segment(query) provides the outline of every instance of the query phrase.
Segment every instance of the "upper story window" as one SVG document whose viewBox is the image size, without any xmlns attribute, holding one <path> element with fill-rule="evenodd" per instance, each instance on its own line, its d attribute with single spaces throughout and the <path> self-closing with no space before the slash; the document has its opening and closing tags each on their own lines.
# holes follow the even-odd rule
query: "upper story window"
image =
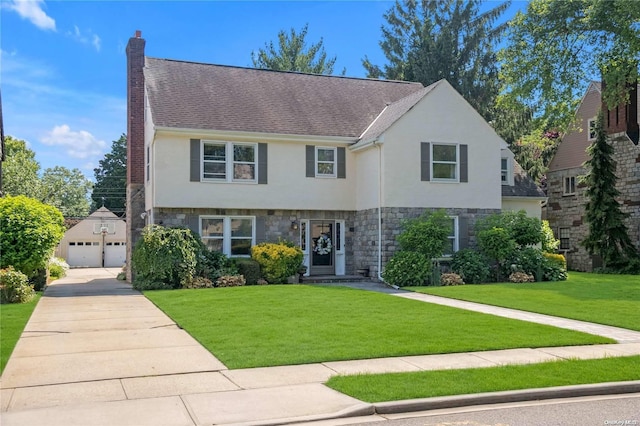
<svg viewBox="0 0 640 426">
<path fill-rule="evenodd" d="M 563 195 L 574 195 L 575 193 L 576 188 L 575 181 L 575 176 L 570 176 L 572 177 L 565 177 L 564 180 L 564 184 Z"/>
<path fill-rule="evenodd" d="M 256 172 L 257 144 L 247 143 L 215 142 L 204 141 L 203 144 L 203 163 L 202 167 L 204 180 L 210 180 L 230 182 L 256 182 Z"/>
<path fill-rule="evenodd" d="M 211 250 L 223 253 L 228 256 L 249 256 L 251 247 L 255 244 L 255 218 L 242 216 L 235 217 L 231 216 L 202 216 L 200 219 L 200 233 L 204 244 Z"/>
<path fill-rule="evenodd" d="M 459 165 L 458 161 L 459 157 L 458 149 L 458 145 L 450 144 L 440 144 L 432 143 L 431 164 L 431 172 L 432 180 L 449 181 L 458 181 L 458 169 Z"/>
<path fill-rule="evenodd" d="M 508 158 L 501 158 L 501 181 L 502 185 L 508 185 L 509 183 L 509 163 Z"/>
<path fill-rule="evenodd" d="M 595 140 L 596 138 L 596 118 L 592 118 L 588 120 L 588 140 Z"/>
<path fill-rule="evenodd" d="M 336 161 L 337 157 L 336 152 L 336 148 L 316 147 L 316 177 L 336 177 Z"/>
</svg>

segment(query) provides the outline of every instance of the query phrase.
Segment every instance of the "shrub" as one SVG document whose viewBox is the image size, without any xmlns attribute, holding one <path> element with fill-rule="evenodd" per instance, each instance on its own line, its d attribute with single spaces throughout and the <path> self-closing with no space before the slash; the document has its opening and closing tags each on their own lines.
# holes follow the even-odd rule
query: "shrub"
<svg viewBox="0 0 640 426">
<path fill-rule="evenodd" d="M 201 244 L 199 252 L 197 267 L 197 275 L 207 278 L 215 282 L 221 275 L 234 275 L 238 272 L 235 271 L 231 261 L 224 253 L 209 250 L 204 244 Z M 197 235 L 194 235 L 194 238 L 201 242 Z"/>
<path fill-rule="evenodd" d="M 302 264 L 303 258 L 302 250 L 298 247 L 291 247 L 282 241 L 278 243 L 262 243 L 252 247 L 251 252 L 252 257 L 260 266 L 263 277 L 270 283 L 286 283 L 288 278 L 296 273 Z"/>
<path fill-rule="evenodd" d="M 528 274 L 524 272 L 514 272 L 509 275 L 509 281 L 513 283 L 527 283 L 534 282 L 534 278 L 533 275 Z"/>
<path fill-rule="evenodd" d="M 546 281 L 562 281 L 567 279 L 566 259 L 562 254 L 543 253 L 544 258 L 543 267 L 543 279 Z"/>
<path fill-rule="evenodd" d="M 485 282 L 489 279 L 491 270 L 487 264 L 487 260 L 480 252 L 470 249 L 463 249 L 453 254 L 451 265 L 453 271 L 461 276 L 464 282 L 477 284 Z"/>
<path fill-rule="evenodd" d="M 405 251 L 399 251 L 394 254 L 392 258 L 388 261 L 384 270 L 382 273 L 382 277 L 387 283 L 398 286 L 417 286 L 424 285 L 430 274 L 431 266 L 431 260 L 426 258 L 423 254 L 415 252 Z"/>
<path fill-rule="evenodd" d="M 210 279 L 203 277 L 195 277 L 192 281 L 183 287 L 184 288 L 190 289 L 207 288 L 212 288 L 214 287 L 214 283 Z"/>
<path fill-rule="evenodd" d="M 488 257 L 494 260 L 498 263 L 498 272 L 503 267 L 507 259 L 512 256 L 516 248 L 516 243 L 511 237 L 508 231 L 503 228 L 497 228 L 493 228 L 480 231 L 477 236 L 480 250 Z M 500 274 L 497 278 L 500 280 Z"/>
<path fill-rule="evenodd" d="M 58 209 L 35 200 L 24 196 L 7 196 L 0 198 L 0 254 L 0 269 L 11 265 L 17 270 L 22 272 L 30 278 L 34 277 L 38 270 L 45 270 L 48 262 L 52 255 L 55 247 L 60 241 L 64 235 L 64 218 Z"/>
<path fill-rule="evenodd" d="M 254 285 L 258 284 L 258 280 L 262 278 L 260 270 L 260 264 L 256 261 L 252 259 L 238 258 L 234 262 L 239 274 L 245 277 L 246 283 L 248 285 Z"/>
<path fill-rule="evenodd" d="M 258 279 L 256 284 L 259 285 L 267 285 L 268 283 L 267 281 L 262 278 Z"/>
<path fill-rule="evenodd" d="M 245 278 L 241 275 L 228 275 L 226 276 L 221 276 L 216 282 L 216 287 L 229 287 L 242 286 L 246 284 Z"/>
<path fill-rule="evenodd" d="M 445 273 L 441 275 L 440 280 L 440 284 L 444 286 L 448 286 L 461 285 L 465 284 L 465 283 L 461 276 L 455 273 Z"/>
<path fill-rule="evenodd" d="M 134 288 L 142 290 L 155 289 L 180 288 L 190 285 L 195 275 L 197 263 L 202 244 L 190 230 L 175 228 L 167 228 L 157 225 L 151 225 L 143 228 L 142 237 L 135 246 L 132 258 L 132 267 L 135 274 L 133 282 Z"/>
<path fill-rule="evenodd" d="M 65 276 L 69 268 L 69 266 L 64 259 L 58 258 L 53 256 L 49 261 L 48 270 L 49 268 L 49 275 L 52 280 L 59 279 Z"/>
<path fill-rule="evenodd" d="M 532 247 L 526 247 L 524 248 L 515 250 L 505 262 L 503 274 L 508 275 L 512 272 L 524 272 L 527 274 L 532 275 L 540 281 L 543 281 L 543 268 L 545 261 L 542 250 Z"/>
<path fill-rule="evenodd" d="M 12 267 L 8 267 L 8 268 L 0 270 L 0 303 L 25 303 L 31 300 L 36 295 L 32 285 L 28 284 L 28 279 L 26 275 L 16 270 Z"/>
<path fill-rule="evenodd" d="M 548 253 L 552 253 L 556 252 L 560 244 L 560 240 L 556 239 L 550 226 L 548 220 L 542 220 L 542 234 L 541 247 L 543 251 Z"/>
<path fill-rule="evenodd" d="M 401 251 L 408 251 L 420 253 L 428 259 L 438 258 L 442 256 L 448 243 L 448 236 L 450 235 L 451 221 L 443 211 L 440 211 L 431 213 L 427 212 L 418 218 L 405 221 L 402 226 L 403 230 L 397 238 Z"/>
<path fill-rule="evenodd" d="M 524 209 L 517 212 L 508 211 L 498 214 L 493 214 L 483 219 L 479 220 L 476 224 L 476 228 L 477 232 L 489 230 L 495 228 L 501 228 L 507 231 L 512 240 L 519 246 L 524 247 L 530 245 L 535 245 L 542 242 L 543 236 L 542 227 L 542 223 L 540 219 L 532 217 L 528 217 Z"/>
</svg>

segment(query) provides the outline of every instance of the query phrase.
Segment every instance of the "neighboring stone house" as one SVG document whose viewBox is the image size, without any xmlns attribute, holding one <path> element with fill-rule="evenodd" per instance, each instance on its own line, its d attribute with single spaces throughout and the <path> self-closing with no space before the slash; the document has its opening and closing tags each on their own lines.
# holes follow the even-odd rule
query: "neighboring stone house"
<svg viewBox="0 0 640 426">
<path fill-rule="evenodd" d="M 132 247 L 146 223 L 188 227 L 199 233 L 207 246 L 231 256 L 247 256 L 252 245 L 281 238 L 300 244 L 309 275 L 350 275 L 365 269 L 375 278 L 397 248 L 396 241 L 402 220 L 418 216 L 426 210 L 445 209 L 451 218 L 450 253 L 474 244 L 473 228 L 477 219 L 502 210 L 526 210 L 531 216 L 540 217 L 542 200 L 546 198 L 515 162 L 506 144 L 448 82 L 442 80 L 427 87 L 417 83 L 281 72 L 144 57 L 145 42 L 138 31 L 128 44 L 128 176 L 127 193 L 128 247 Z"/>
<path fill-rule="evenodd" d="M 563 138 L 554 157 L 550 163 L 547 175 L 547 192 L 548 198 L 547 215 L 550 225 L 560 240 L 560 251 L 566 256 L 569 270 L 589 271 L 601 265 L 600 259 L 592 257 L 581 244 L 588 234 L 588 225 L 585 221 L 585 187 L 580 184 L 580 177 L 587 173 L 583 163 L 589 159 L 586 150 L 596 137 L 593 130 L 597 115 L 602 106 L 600 82 L 591 82 L 576 112 L 576 129 L 566 134 Z M 617 187 L 621 194 L 620 199 L 622 210 L 630 214 L 630 218 L 625 222 L 632 240 L 640 249 L 640 150 L 637 130 L 639 118 L 637 110 L 638 92 L 633 90 L 631 104 L 605 112 L 605 123 L 610 142 L 614 149 L 614 159 L 617 165 L 616 174 L 618 178 Z"/>
</svg>

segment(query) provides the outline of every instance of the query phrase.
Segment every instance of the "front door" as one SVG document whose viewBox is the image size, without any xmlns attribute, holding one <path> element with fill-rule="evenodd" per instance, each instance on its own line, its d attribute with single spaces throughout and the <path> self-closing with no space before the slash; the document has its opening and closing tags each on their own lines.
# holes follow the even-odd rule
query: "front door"
<svg viewBox="0 0 640 426">
<path fill-rule="evenodd" d="M 335 275 L 335 249 L 334 245 L 335 237 L 335 221 L 327 220 L 310 220 L 311 250 L 310 275 Z"/>
</svg>

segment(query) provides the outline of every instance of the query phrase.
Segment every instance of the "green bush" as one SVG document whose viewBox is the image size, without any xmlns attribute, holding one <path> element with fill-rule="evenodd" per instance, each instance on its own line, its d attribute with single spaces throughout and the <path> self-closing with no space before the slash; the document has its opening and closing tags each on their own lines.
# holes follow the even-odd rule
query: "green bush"
<svg viewBox="0 0 640 426">
<path fill-rule="evenodd" d="M 543 253 L 543 279 L 546 281 L 563 281 L 567 279 L 567 275 L 566 260 L 564 256 L 560 254 Z"/>
<path fill-rule="evenodd" d="M 239 274 L 245 277 L 246 285 L 257 285 L 259 280 L 262 278 L 260 270 L 260 264 L 256 261 L 252 259 L 243 258 L 239 258 L 234 261 L 236 267 Z"/>
<path fill-rule="evenodd" d="M 302 250 L 298 247 L 292 247 L 285 242 L 277 243 L 261 243 L 251 248 L 251 256 L 260 266 L 263 277 L 270 283 L 286 283 L 289 276 L 295 275 L 302 264 L 303 258 Z"/>
<path fill-rule="evenodd" d="M 48 267 L 50 278 L 53 280 L 59 279 L 65 276 L 69 268 L 69 266 L 63 258 L 52 257 L 49 261 Z"/>
<path fill-rule="evenodd" d="M 450 233 L 451 221 L 443 211 L 430 213 L 426 212 L 418 218 L 406 220 L 402 225 L 403 231 L 397 238 L 401 251 L 417 252 L 429 259 L 439 258 L 443 255 L 447 246 Z"/>
<path fill-rule="evenodd" d="M 0 304 L 13 303 L 25 303 L 31 300 L 36 295 L 32 285 L 29 284 L 27 275 L 15 270 L 12 266 L 5 269 L 0 269 Z"/>
<path fill-rule="evenodd" d="M 430 274 L 432 265 L 431 260 L 426 258 L 423 254 L 409 251 L 400 251 L 395 253 L 391 259 L 387 263 L 384 270 L 381 275 L 385 282 L 398 286 L 420 286 L 424 285 Z"/>
<path fill-rule="evenodd" d="M 507 231 L 512 240 L 519 246 L 524 247 L 530 245 L 537 245 L 543 241 L 543 225 L 540 219 L 532 217 L 528 217 L 524 209 L 517 212 L 508 211 L 497 214 L 493 214 L 476 222 L 476 231 L 478 232 L 490 230 L 494 228 L 501 228 Z"/>
<path fill-rule="evenodd" d="M 198 257 L 197 275 L 207 278 L 213 282 L 215 282 L 220 276 L 227 275 L 234 275 L 238 273 L 236 266 L 226 255 L 220 252 L 212 251 L 202 244 L 200 249 L 200 253 Z M 193 237 L 200 241 L 196 233 Z"/>
<path fill-rule="evenodd" d="M 451 265 L 453 271 L 461 276 L 465 283 L 472 283 L 476 284 L 485 282 L 489 279 L 491 272 L 486 259 L 482 254 L 477 251 L 470 249 L 463 249 L 453 254 Z"/>
<path fill-rule="evenodd" d="M 55 248 L 64 235 L 65 230 L 63 217 L 59 210 L 54 207 L 44 204 L 36 200 L 23 196 L 7 196 L 0 198 L 0 258 L 0 268 L 12 266 L 17 270 L 22 272 L 30 278 L 34 277 L 38 270 L 46 270 L 47 263 L 52 255 Z"/>
<path fill-rule="evenodd" d="M 543 251 L 549 253 L 555 253 L 560 245 L 560 240 L 556 239 L 550 226 L 548 220 L 542 220 L 542 237 L 541 246 Z"/>
<path fill-rule="evenodd" d="M 202 244 L 190 230 L 177 228 L 167 228 L 157 225 L 151 225 L 143 228 L 142 237 L 135 246 L 132 257 L 132 269 L 134 273 L 133 287 L 140 290 L 180 288 L 189 286 L 196 275 L 197 260 L 201 252 Z"/>
<path fill-rule="evenodd" d="M 534 276 L 539 281 L 543 281 L 543 268 L 545 263 L 545 259 L 541 250 L 534 247 L 525 247 L 514 251 L 505 262 L 502 273 L 507 276 L 513 272 L 522 272 Z"/>
</svg>

